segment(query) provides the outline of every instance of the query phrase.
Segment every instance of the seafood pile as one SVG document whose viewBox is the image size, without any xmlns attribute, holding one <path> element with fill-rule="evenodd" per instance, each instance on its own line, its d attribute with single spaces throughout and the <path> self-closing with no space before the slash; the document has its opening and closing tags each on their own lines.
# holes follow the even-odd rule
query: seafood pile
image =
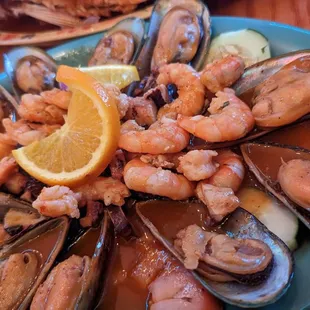
<svg viewBox="0 0 310 310">
<path fill-rule="evenodd" d="M 0 6 L 0 19 L 8 18 L 12 16 L 18 17 L 25 15 L 32 17 L 41 21 L 62 27 L 75 27 L 92 18 L 92 22 L 97 21 L 102 17 L 110 17 L 116 13 L 126 14 L 135 10 L 139 4 L 146 2 L 148 0 L 108 0 L 92 1 L 70 0 L 59 1 L 51 0 L 31 0 L 27 1 L 13 0 L 9 0 Z"/>
<path fill-rule="evenodd" d="M 0 309 L 22 308 L 39 309 L 50 307 L 56 309 L 123 309 L 130 304 L 137 309 L 165 310 L 184 309 L 222 309 L 222 302 L 246 308 L 259 307 L 276 302 L 289 288 L 294 272 L 293 250 L 297 247 L 298 218 L 310 229 L 309 200 L 310 145 L 307 140 L 295 138 L 306 136 L 309 129 L 308 87 L 310 55 L 308 50 L 268 59 L 247 68 L 250 54 L 225 53 L 210 63 L 207 52 L 210 42 L 210 20 L 207 6 L 198 0 L 184 1 L 170 1 L 158 0 L 147 31 L 143 21 L 136 19 L 124 20 L 105 34 L 89 58 L 89 66 L 112 64 L 136 65 L 142 80 L 120 91 L 114 84 L 104 84 L 105 93 L 115 98 L 121 128 L 118 147 L 112 160 L 97 178 L 77 186 L 47 185 L 32 177 L 18 165 L 11 153 L 14 148 L 30 145 L 50 136 L 65 124 L 73 93 L 55 80 L 57 63 L 42 51 L 34 48 L 23 48 L 10 51 L 5 57 L 5 69 L 12 83 L 14 97 L 1 87 L 1 114 L 3 127 L 0 136 L 0 180 L 3 192 L 0 197 Z M 15 297 L 10 299 L 10 287 L 16 286 L 12 269 L 13 264 L 20 266 L 18 272 L 23 279 Z M 278 221 L 288 226 L 279 230 Z"/>
</svg>

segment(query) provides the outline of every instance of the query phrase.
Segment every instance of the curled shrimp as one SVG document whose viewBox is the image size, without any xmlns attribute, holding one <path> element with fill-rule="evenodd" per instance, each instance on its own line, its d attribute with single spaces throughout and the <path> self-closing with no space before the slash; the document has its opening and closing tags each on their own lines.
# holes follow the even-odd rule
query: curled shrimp
<svg viewBox="0 0 310 310">
<path fill-rule="evenodd" d="M 64 123 L 64 116 L 66 113 L 66 111 L 58 107 L 53 104 L 47 104 L 40 95 L 36 95 L 28 94 L 24 94 L 21 98 L 21 103 L 18 110 L 18 114 L 24 119 L 30 122 L 35 122 L 52 125 L 56 124 L 63 125 Z"/>
<path fill-rule="evenodd" d="M 207 207 L 210 215 L 215 221 L 219 222 L 227 215 L 234 211 L 238 207 L 240 203 L 238 197 L 237 198 L 231 188 L 214 186 L 204 181 L 200 181 L 196 188 L 196 195 Z"/>
<path fill-rule="evenodd" d="M 244 71 L 245 65 L 242 57 L 229 55 L 219 60 L 213 62 L 205 67 L 201 74 L 201 80 L 202 84 L 212 92 L 215 93 L 222 90 L 227 87 L 229 87 L 240 78 Z"/>
<path fill-rule="evenodd" d="M 15 122 L 8 118 L 2 120 L 2 122 L 4 127 L 6 131 L 6 135 L 16 143 L 23 145 L 28 145 L 35 141 L 38 141 L 53 133 L 56 130 L 60 128 L 60 125 L 47 125 L 41 124 L 29 123 L 22 119 Z"/>
<path fill-rule="evenodd" d="M 162 84 L 166 85 L 171 84 L 176 84 L 178 91 L 178 98 L 174 100 L 171 104 L 167 104 L 160 109 L 158 113 L 158 120 L 164 115 L 174 112 L 187 116 L 192 116 L 200 113 L 204 105 L 205 89 L 203 85 L 200 80 L 198 73 L 194 69 L 188 65 L 179 63 L 175 63 L 162 66 L 159 70 L 159 75 L 157 79 L 157 84 Z"/>
<path fill-rule="evenodd" d="M 72 95 L 73 94 L 69 91 L 66 91 L 55 88 L 54 88 L 51 90 L 45 91 L 40 93 L 40 95 L 44 101 L 44 102 L 48 104 L 52 104 L 64 110 L 68 110 L 69 105 Z"/>
<path fill-rule="evenodd" d="M 196 188 L 196 194 L 201 201 L 206 205 L 212 218 L 217 221 L 221 221 L 226 215 L 234 211 L 239 205 L 239 200 L 234 194 L 239 188 L 243 180 L 245 172 L 241 157 L 229 150 L 218 151 L 218 155 L 215 159 L 219 166 L 218 170 L 208 179 L 199 182 Z"/>
<path fill-rule="evenodd" d="M 244 136 L 254 128 L 255 121 L 250 108 L 236 96 L 234 90 L 226 88 L 222 91 L 216 93 L 217 98 L 213 98 L 208 110 L 211 115 L 207 117 L 201 115 L 190 117 L 182 115 L 178 115 L 178 125 L 195 136 L 209 142 L 219 142 L 236 140 Z"/>
<path fill-rule="evenodd" d="M 189 142 L 189 134 L 185 130 L 178 126 L 177 121 L 168 118 L 164 118 L 151 125 L 147 131 L 145 129 L 137 124 L 134 120 L 130 120 L 124 123 L 121 128 L 121 133 L 119 141 L 119 148 L 123 149 L 129 152 L 136 153 L 162 154 L 179 152 L 187 146 Z"/>
<path fill-rule="evenodd" d="M 183 176 L 161 168 L 157 168 L 143 162 L 139 159 L 136 158 L 127 163 L 124 169 L 124 177 L 125 183 L 127 187 L 133 190 L 150 194 L 162 196 L 170 198 L 174 200 L 183 200 L 188 198 L 194 195 L 194 187 L 192 183 Z"/>
<path fill-rule="evenodd" d="M 217 171 L 218 165 L 214 161 L 214 157 L 218 155 L 218 153 L 214 151 L 208 150 L 194 150 L 189 152 L 183 156 L 179 157 L 179 166 L 177 167 L 177 171 L 184 174 L 186 178 L 192 181 L 198 181 L 209 178 Z"/>
<path fill-rule="evenodd" d="M 222 151 L 218 151 L 218 156 L 214 159 L 219 165 L 219 169 L 206 181 L 207 183 L 218 187 L 224 187 L 231 188 L 235 193 L 238 190 L 243 180 L 245 173 L 245 169 L 241 157 L 229 150 L 224 150 Z"/>
<path fill-rule="evenodd" d="M 18 166 L 14 158 L 10 157 L 5 157 L 1 159 L 0 164 L 0 186 L 9 180 L 9 178 L 13 175 L 18 172 Z"/>
<path fill-rule="evenodd" d="M 32 204 L 33 208 L 37 209 L 42 215 L 52 217 L 58 217 L 64 215 L 68 215 L 73 218 L 80 218 L 80 213 L 78 207 L 78 203 L 81 199 L 81 193 L 75 193 L 65 186 L 56 185 L 52 187 L 47 188 L 43 188 L 40 194 L 37 198 Z"/>
</svg>

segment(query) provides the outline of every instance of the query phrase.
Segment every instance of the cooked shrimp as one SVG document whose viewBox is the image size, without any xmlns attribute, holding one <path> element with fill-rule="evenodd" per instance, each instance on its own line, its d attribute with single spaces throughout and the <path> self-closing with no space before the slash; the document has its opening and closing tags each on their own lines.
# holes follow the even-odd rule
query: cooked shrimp
<svg viewBox="0 0 310 310">
<path fill-rule="evenodd" d="M 59 108 L 64 110 L 68 110 L 69 105 L 72 95 L 71 91 L 66 91 L 55 88 L 51 90 L 45 91 L 40 93 L 40 95 L 44 101 L 45 103 L 59 107 Z"/>
<path fill-rule="evenodd" d="M 78 203 L 81 198 L 81 193 L 75 193 L 65 186 L 56 185 L 52 187 L 47 188 L 43 188 L 40 194 L 37 198 L 32 204 L 33 207 L 39 211 L 42 215 L 50 217 L 58 217 L 63 215 L 67 215 L 73 218 L 80 218 L 80 213 L 78 207 Z"/>
<path fill-rule="evenodd" d="M 21 97 L 21 102 L 18 110 L 18 114 L 24 119 L 30 122 L 36 122 L 40 123 L 54 125 L 52 124 L 57 124 L 61 125 L 64 124 L 64 116 L 66 113 L 66 111 L 52 104 L 52 105 L 45 103 L 42 97 L 38 95 L 26 94 Z"/>
<path fill-rule="evenodd" d="M 18 172 L 18 166 L 14 158 L 12 157 L 5 157 L 1 159 L 0 164 L 0 185 L 1 185 L 8 181 L 10 177 L 14 174 Z"/>
<path fill-rule="evenodd" d="M 285 163 L 284 161 L 280 168 L 278 174 L 278 180 L 284 193 L 293 201 L 302 207 L 308 210 L 310 209 L 310 160 L 293 159 Z"/>
<path fill-rule="evenodd" d="M 179 63 L 175 63 L 162 66 L 159 70 L 159 75 L 157 79 L 157 84 L 162 84 L 166 85 L 171 84 L 176 84 L 178 91 L 178 98 L 174 100 L 171 104 L 167 104 L 159 110 L 158 119 L 167 114 L 173 112 L 187 116 L 192 116 L 200 113 L 204 105 L 205 89 L 201 82 L 198 74 L 193 68 L 188 65 Z"/>
<path fill-rule="evenodd" d="M 214 157 L 218 155 L 218 153 L 214 151 L 206 150 L 194 150 L 189 152 L 183 156 L 179 158 L 180 163 L 177 169 L 178 173 L 183 173 L 185 177 L 191 181 L 198 181 L 209 178 L 211 176 L 216 172 L 218 168 L 218 164 L 214 163 Z"/>
<path fill-rule="evenodd" d="M 227 87 L 229 87 L 240 78 L 244 71 L 245 66 L 244 62 L 242 58 L 238 56 L 231 56 L 231 55 L 215 61 L 210 64 L 207 64 L 201 74 L 201 81 L 205 87 L 207 87 L 211 92 L 215 93 L 222 90 Z"/>
<path fill-rule="evenodd" d="M 134 120 L 141 126 L 145 126 L 145 125 L 149 126 L 156 122 L 157 118 L 157 108 L 155 104 L 152 100 L 148 99 L 146 99 L 143 97 L 136 97 L 134 98 L 128 97 L 129 103 L 129 107 L 126 115 L 126 119 L 129 120 Z"/>
<path fill-rule="evenodd" d="M 12 174 L 5 183 L 5 186 L 9 192 L 16 195 L 21 194 L 24 189 L 25 189 L 27 181 L 27 177 L 24 175 L 18 172 L 17 172 L 13 174 Z"/>
<path fill-rule="evenodd" d="M 113 204 L 114 205 L 121 206 L 125 203 L 124 199 L 130 196 L 130 193 L 128 189 L 125 184 L 118 180 L 114 179 L 110 177 L 98 177 L 93 181 L 87 184 L 85 184 L 79 187 L 74 189 L 76 193 L 77 192 L 81 193 L 83 200 L 87 201 L 92 200 L 102 200 L 106 206 Z"/>
<path fill-rule="evenodd" d="M 196 281 L 190 273 L 182 268 L 178 268 L 171 272 L 165 271 L 150 284 L 149 289 L 151 294 L 152 302 L 150 310 L 204 310 L 208 309 L 213 310 L 218 310 L 222 309 L 219 302 L 199 284 Z"/>
<path fill-rule="evenodd" d="M 140 126 L 134 121 L 128 121 L 122 125 L 121 134 L 119 141 L 119 147 L 129 152 L 138 153 L 163 154 L 179 152 L 187 146 L 189 142 L 189 134 L 185 130 L 178 126 L 177 121 L 168 118 L 164 118 L 155 123 L 147 130 Z"/>
<path fill-rule="evenodd" d="M 180 157 L 185 154 L 181 152 L 178 153 L 168 154 L 153 155 L 149 154 L 143 155 L 140 158 L 141 161 L 145 163 L 149 164 L 157 168 L 176 169 L 179 165 L 179 157 Z"/>
<path fill-rule="evenodd" d="M 10 155 L 12 151 L 15 147 L 17 143 L 10 138 L 7 134 L 0 133 L 0 159 L 2 159 L 2 158 Z"/>
<path fill-rule="evenodd" d="M 33 124 L 26 121 L 22 119 L 16 122 L 12 122 L 12 120 L 8 118 L 2 120 L 2 122 L 8 136 L 13 141 L 22 145 L 26 145 L 30 144 L 35 141 L 39 141 L 52 133 L 56 130 L 60 128 L 60 125 L 51 125 Z"/>
<path fill-rule="evenodd" d="M 223 150 L 218 152 L 218 156 L 214 159 L 219 165 L 218 171 L 214 173 L 208 181 L 209 184 L 219 187 L 224 187 L 231 188 L 235 193 L 238 190 L 243 180 L 245 173 L 245 169 L 241 157 L 229 150 Z"/>
<path fill-rule="evenodd" d="M 250 109 L 245 103 L 235 96 L 235 92 L 231 89 L 226 88 L 225 90 L 216 93 L 217 98 L 213 98 L 209 109 L 207 110 L 212 114 L 208 117 L 202 116 L 202 115 L 191 117 L 180 115 L 179 114 L 178 121 L 179 126 L 196 136 L 208 142 L 215 142 L 230 141 L 238 139 L 244 136 L 253 129 L 255 123 L 254 118 Z"/>
<path fill-rule="evenodd" d="M 186 179 L 183 175 L 179 175 L 168 170 L 157 168 L 143 162 L 139 159 L 132 159 L 125 167 L 124 172 L 124 176 L 125 184 L 131 189 L 137 191 L 166 197 L 170 198 L 174 200 L 183 200 L 188 198 L 194 195 L 194 187 L 192 183 Z"/>
<path fill-rule="evenodd" d="M 240 204 L 239 199 L 235 196 L 233 191 L 231 188 L 219 187 L 208 184 L 208 181 L 200 181 L 196 188 L 196 193 L 198 197 L 207 207 L 210 215 L 215 221 L 219 222 L 227 215 L 234 211 Z"/>
</svg>

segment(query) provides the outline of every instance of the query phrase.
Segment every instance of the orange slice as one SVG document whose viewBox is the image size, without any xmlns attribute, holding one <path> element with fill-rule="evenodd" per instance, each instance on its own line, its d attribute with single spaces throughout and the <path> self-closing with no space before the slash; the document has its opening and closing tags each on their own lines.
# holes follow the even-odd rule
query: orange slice
<svg viewBox="0 0 310 310">
<path fill-rule="evenodd" d="M 87 182 L 97 176 L 104 170 L 111 160 L 116 150 L 120 133 L 120 124 L 116 98 L 108 94 L 103 85 L 90 76 L 76 69 L 65 66 L 60 66 L 57 73 L 57 80 L 67 85 L 73 93 L 69 107 L 65 125 L 62 128 L 43 140 L 35 142 L 27 146 L 13 151 L 13 155 L 20 166 L 32 176 L 37 179 L 49 185 L 59 185 L 76 186 Z"/>
</svg>

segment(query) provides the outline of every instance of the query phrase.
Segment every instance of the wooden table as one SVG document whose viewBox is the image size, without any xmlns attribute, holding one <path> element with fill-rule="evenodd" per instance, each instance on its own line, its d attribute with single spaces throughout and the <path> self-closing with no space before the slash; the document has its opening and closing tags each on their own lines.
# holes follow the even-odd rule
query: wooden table
<svg viewBox="0 0 310 310">
<path fill-rule="evenodd" d="M 249 17 L 262 19 L 266 19 L 289 24 L 304 28 L 310 29 L 310 0 L 205 0 L 208 4 L 212 15 L 225 15 Z M 42 29 L 52 29 L 52 26 L 43 26 L 29 18 L 24 18 L 21 20 L 14 20 L 8 23 L 4 23 L 0 24 L 0 30 L 8 29 L 15 31 L 31 31 L 39 28 Z M 0 47 L 0 55 L 1 59 L 4 52 L 10 48 L 6 47 Z M 3 69 L 2 59 L 0 65 L 0 71 L 4 70 Z"/>
</svg>

